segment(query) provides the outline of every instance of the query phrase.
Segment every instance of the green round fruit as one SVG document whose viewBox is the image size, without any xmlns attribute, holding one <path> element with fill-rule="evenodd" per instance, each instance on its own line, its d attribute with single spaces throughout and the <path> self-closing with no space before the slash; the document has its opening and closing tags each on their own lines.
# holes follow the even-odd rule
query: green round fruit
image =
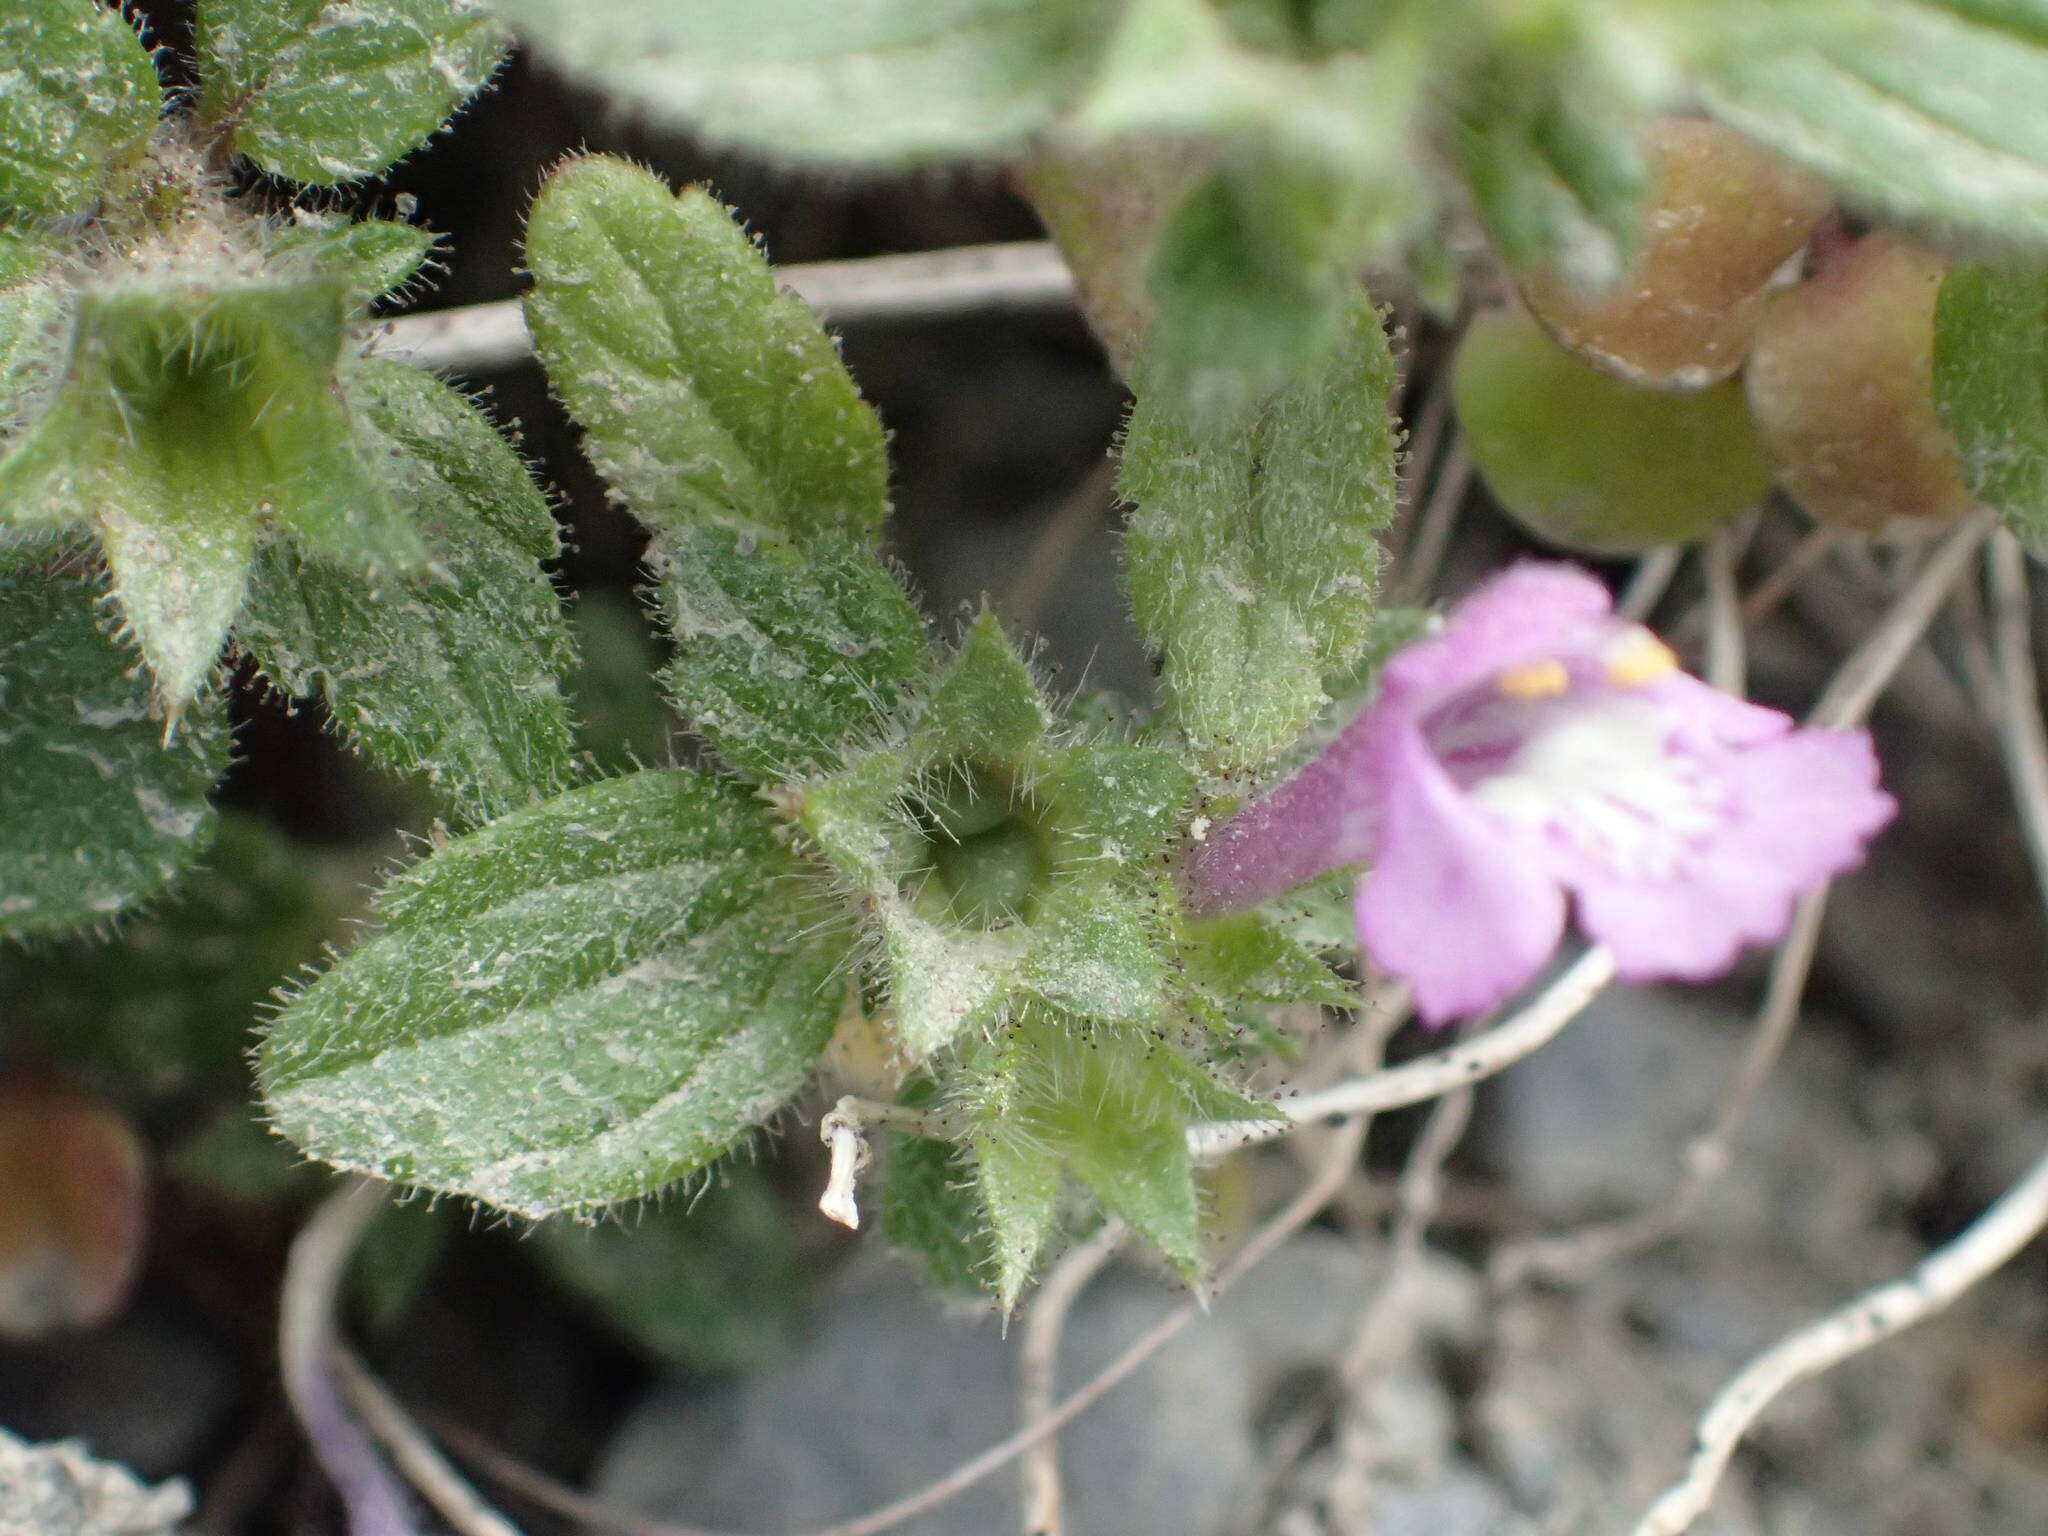
<svg viewBox="0 0 2048 1536">
<path fill-rule="evenodd" d="M 1627 385 L 1587 365 L 1555 342 L 1520 306 L 1476 314 L 1459 343 L 1452 365 L 1452 399 L 1467 448 L 1484 482 L 1501 507 L 1537 537 L 1572 550 L 1599 555 L 1630 555 L 1656 546 L 1694 541 L 1756 504 L 1769 490 L 1772 476 L 1739 385 L 1731 381 L 1686 394 L 1659 392 Z"/>
</svg>

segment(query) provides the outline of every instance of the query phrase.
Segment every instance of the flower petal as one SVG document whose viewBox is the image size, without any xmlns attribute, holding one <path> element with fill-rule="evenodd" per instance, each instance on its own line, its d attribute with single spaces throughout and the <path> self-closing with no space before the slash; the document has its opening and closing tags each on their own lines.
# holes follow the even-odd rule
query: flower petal
<svg viewBox="0 0 2048 1536">
<path fill-rule="evenodd" d="M 1408 648 L 1388 662 L 1382 673 L 1382 695 L 1399 694 L 1421 699 L 1442 696 L 1476 684 L 1508 668 L 1582 646 L 1608 629 L 1623 627 L 1612 617 L 1610 593 L 1595 577 L 1575 567 L 1558 563 L 1524 562 L 1488 581 L 1452 609 L 1441 632 Z"/>
<path fill-rule="evenodd" d="M 1877 786 L 1877 763 L 1868 733 L 1802 729 L 1761 745 L 1727 754 L 1717 766 L 1729 788 L 1729 820 L 1724 831 L 1699 849 L 1676 880 L 1629 880 L 1569 852 L 1559 855 L 1558 871 L 1577 896 L 1581 927 L 1613 952 L 1624 980 L 1703 980 L 1728 971 L 1745 945 L 1775 942 L 1787 931 L 1796 900 L 1829 878 L 1861 863 L 1865 842 L 1895 814 L 1895 802 Z"/>
<path fill-rule="evenodd" d="M 1415 732 L 1397 727 L 1378 733 L 1370 768 L 1386 799 L 1379 860 L 1357 895 L 1356 914 L 1360 939 L 1377 964 L 1412 984 L 1418 1014 L 1434 1025 L 1488 1010 L 1513 994 L 1538 971 L 1562 937 L 1565 914 L 1563 891 L 1524 837 L 1478 810 L 1442 773 Z"/>
</svg>

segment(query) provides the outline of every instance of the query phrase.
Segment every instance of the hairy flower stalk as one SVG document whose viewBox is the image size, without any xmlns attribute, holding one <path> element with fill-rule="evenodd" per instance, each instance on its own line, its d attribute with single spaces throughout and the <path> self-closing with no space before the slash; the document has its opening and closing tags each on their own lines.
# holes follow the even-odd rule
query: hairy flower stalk
<svg viewBox="0 0 2048 1536">
<path fill-rule="evenodd" d="M 1866 842 L 1893 817 L 1868 733 L 1797 728 L 1786 715 L 1732 698 L 1681 672 L 1669 650 L 1649 631 L 1615 616 L 1605 587 L 1569 565 L 1527 563 L 1498 576 L 1452 611 L 1442 631 L 1397 655 L 1385 668 L 1377 700 L 1291 781 L 1210 832 L 1190 853 L 1182 877 L 1195 908 L 1218 912 L 1259 902 L 1328 869 L 1365 865 L 1354 908 L 1361 943 L 1378 965 L 1413 984 L 1419 1013 L 1432 1024 L 1486 1011 L 1535 976 L 1563 937 L 1569 900 L 1586 935 L 1610 948 L 1623 980 L 1706 979 L 1728 970 L 1743 947 L 1781 937 L 1799 895 L 1860 862 Z"/>
</svg>

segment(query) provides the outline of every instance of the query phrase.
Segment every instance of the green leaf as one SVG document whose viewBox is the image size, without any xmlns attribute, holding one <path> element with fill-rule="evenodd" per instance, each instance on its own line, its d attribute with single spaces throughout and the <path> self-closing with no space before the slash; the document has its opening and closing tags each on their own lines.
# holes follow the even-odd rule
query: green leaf
<svg viewBox="0 0 2048 1536">
<path fill-rule="evenodd" d="M 181 879 L 172 898 L 121 924 L 118 936 L 92 936 L 0 954 L 0 1013 L 10 1028 L 76 1067 L 113 1078 L 127 1091 L 149 1094 L 244 1091 L 244 1058 L 258 1013 L 280 980 L 319 959 L 324 945 L 340 937 L 344 920 L 360 906 L 368 861 L 292 843 L 251 816 L 224 814 L 203 859 Z"/>
<path fill-rule="evenodd" d="M 405 288 L 434 255 L 440 237 L 428 229 L 397 220 L 349 218 L 345 215 L 294 209 L 292 222 L 272 238 L 271 252 L 288 258 L 302 254 L 343 277 L 354 305 L 362 309 Z"/>
<path fill-rule="evenodd" d="M 63 310 L 61 288 L 41 275 L 41 251 L 0 231 L 0 444 L 34 413 L 35 399 L 61 363 L 60 330 Z"/>
<path fill-rule="evenodd" d="M 1255 769 L 1289 747 L 1326 704 L 1325 679 L 1346 671 L 1371 643 L 1379 553 L 1376 535 L 1391 516 L 1395 491 L 1395 445 L 1388 409 L 1394 366 L 1376 313 L 1363 301 L 1349 315 L 1344 342 L 1321 370 L 1274 398 L 1250 422 L 1228 431 L 1203 430 L 1174 402 L 1142 393 L 1124 443 L 1121 490 L 1135 506 L 1128 534 L 1129 579 L 1135 616 L 1159 663 L 1173 717 L 1208 771 L 1227 774 Z"/>
<path fill-rule="evenodd" d="M 1110 741 L 1083 742 L 1066 750 L 1036 785 L 1036 793 L 1049 808 L 1048 818 L 1056 832 L 1055 860 L 1063 866 L 1100 865 L 1138 871 L 1163 850 L 1194 787 L 1193 777 L 1176 755 L 1161 748 Z"/>
<path fill-rule="evenodd" d="M 987 1218 L 994 1255 L 993 1278 L 998 1301 L 1005 1315 L 1012 1312 L 1056 1226 L 1064 1172 L 1058 1153 L 999 1131 L 976 1137 L 971 1146 L 977 1193 Z"/>
<path fill-rule="evenodd" d="M 1639 51 L 1616 46 L 1600 13 L 1552 7 L 1496 38 L 1495 45 L 1470 66 L 1456 90 L 1457 118 L 1453 138 L 1461 170 L 1495 246 L 1512 271 L 1540 269 L 1562 274 L 1578 288 L 1590 291 L 1610 286 L 1633 258 L 1648 170 L 1640 145 L 1645 65 Z"/>
<path fill-rule="evenodd" d="M 138 165 L 162 108 L 162 88 L 150 57 L 126 17 L 91 0 L 12 0 L 0 16 L 0 224 L 22 216 L 53 217 L 89 209 L 95 198 Z"/>
<path fill-rule="evenodd" d="M 880 424 L 860 397 L 830 341 L 802 301 L 778 293 L 766 262 L 721 204 L 697 187 L 673 196 L 657 177 L 618 160 L 596 157 L 572 162 L 552 177 L 532 207 L 526 256 L 536 282 L 526 304 L 529 322 L 552 385 L 585 432 L 586 452 L 628 507 L 658 533 L 708 523 L 808 540 L 824 534 L 871 540 L 887 511 L 887 467 Z"/>
<path fill-rule="evenodd" d="M 544 1224 L 534 1236 L 534 1252 L 562 1284 L 588 1301 L 608 1323 L 651 1353 L 680 1368 L 697 1372 L 734 1373 L 760 1368 L 793 1343 L 805 1293 L 789 1215 L 762 1174 L 744 1162 L 720 1168 L 704 1190 L 667 1209 L 589 1228 L 560 1221 Z"/>
<path fill-rule="evenodd" d="M 1190 1281 L 1200 1274 L 1200 1211 L 1185 1128 L 1200 1112 L 1193 1086 L 1207 1075 L 1184 1060 L 1174 1042 L 1150 1031 L 1123 1029 L 1034 1008 L 1017 1017 L 993 1050 L 969 1067 L 981 1080 L 968 1089 L 970 1103 L 984 1128 L 973 1141 L 997 1238 L 1000 1291 L 1007 1308 L 1047 1233 L 1062 1166 L 1088 1186 L 1104 1204 L 1154 1243 Z M 999 1195 L 1016 1213 L 1009 1218 L 996 1206 Z M 996 1168 L 995 1190 L 990 1187 L 989 1167 Z"/>
<path fill-rule="evenodd" d="M 1356 992 L 1323 961 L 1315 948 L 1289 933 L 1282 923 L 1260 912 L 1245 912 L 1186 924 L 1181 931 L 1179 954 L 1186 980 L 1226 1008 L 1248 1001 L 1276 1005 L 1317 1005 L 1340 1009 L 1356 1006 Z"/>
<path fill-rule="evenodd" d="M 684 769 L 645 772 L 571 792 L 451 844 L 385 893 L 393 926 L 337 964 L 282 1011 L 259 1056 L 259 1077 L 274 1124 L 309 1153 L 349 1169 L 472 1198 L 526 1217 L 587 1210 L 645 1196 L 700 1169 L 781 1108 L 806 1079 L 837 1021 L 847 939 L 820 925 L 830 915 L 754 800 L 736 787 Z"/>
<path fill-rule="evenodd" d="M 1857 204 L 1900 219 L 2033 244 L 2048 238 L 2048 128 L 2038 107 L 2048 87 L 2048 0 L 1884 0 L 1880 3 L 1737 7 L 1741 24 L 1720 26 L 1702 66 L 1707 106 L 1718 116 L 1820 174 Z"/>
<path fill-rule="evenodd" d="M 968 1148 L 937 1138 L 897 1135 L 889 1138 L 881 1203 L 881 1230 L 886 1243 L 919 1259 L 929 1284 L 942 1291 L 981 1295 L 995 1270 L 994 1239 L 978 1196 L 975 1161 Z M 912 1107 L 927 1107 L 939 1098 L 934 1082 L 919 1078 L 901 1097 L 901 1102 Z"/>
<path fill-rule="evenodd" d="M 761 782 L 783 781 L 831 762 L 840 746 L 857 733 L 877 731 L 925 669 L 927 644 L 922 621 L 897 580 L 866 545 L 830 537 L 793 545 L 718 528 L 682 529 L 663 541 L 654 560 L 667 623 L 678 652 L 666 678 L 678 710 L 734 765 Z"/>
<path fill-rule="evenodd" d="M 371 359 L 352 380 L 366 460 L 378 469 L 391 502 L 405 509 L 434 558 L 428 573 L 366 572 L 272 546 L 266 550 L 239 639 L 274 684 L 289 695 L 322 698 L 337 725 L 367 756 L 399 772 L 423 771 L 466 821 L 485 819 L 560 791 L 573 777 L 574 733 L 560 685 L 575 659 L 559 602 L 542 564 L 558 552 L 558 534 L 547 504 L 513 451 L 465 397 L 416 368 Z"/>
<path fill-rule="evenodd" d="M 1941 419 L 1961 449 L 1965 477 L 1976 500 L 1995 509 L 2038 552 L 2048 555 L 2048 273 L 2038 266 L 1980 265 L 1955 266 L 1944 280 L 1935 317 L 1934 388 Z"/>
<path fill-rule="evenodd" d="M 132 657 L 102 632 L 93 612 L 94 590 L 79 581 L 22 568 L 0 575 L 0 817 L 0 936 L 58 932 L 100 923 L 165 889 L 208 844 L 215 818 L 205 796 L 226 764 L 227 734 L 217 699 L 199 701 L 168 745 L 161 724 L 150 720 L 146 687 L 132 676 Z"/>
<path fill-rule="evenodd" d="M 378 174 L 429 139 L 461 103 L 486 82 L 505 56 L 508 40 L 502 26 L 475 0 L 201 0 L 196 37 L 202 81 L 201 119 L 231 132 L 234 146 L 264 170 L 305 183 L 330 185 Z"/>
<path fill-rule="evenodd" d="M 892 1031 L 911 1061 L 925 1061 L 967 1032 L 997 1023 L 1011 996 L 1029 940 L 1027 930 L 1015 925 L 988 930 L 928 920 L 891 892 L 877 903 L 884 936 L 889 1017 Z"/>
<path fill-rule="evenodd" d="M 818 5 L 809 0 L 765 0 L 744 9 L 722 0 L 499 0 L 499 7 L 543 58 L 695 136 L 781 159 L 845 166 L 898 165 L 1008 151 L 1048 125 L 1090 60 L 1112 7 L 1104 0 L 863 0 L 860 4 Z"/>
<path fill-rule="evenodd" d="M 161 497 L 162 485 L 126 465 L 109 463 L 100 467 L 101 504 L 96 522 L 112 591 L 128 632 L 142 653 L 167 714 L 175 720 L 206 686 L 246 594 L 255 545 L 256 520 L 247 508 L 196 499 L 180 503 Z"/>
</svg>

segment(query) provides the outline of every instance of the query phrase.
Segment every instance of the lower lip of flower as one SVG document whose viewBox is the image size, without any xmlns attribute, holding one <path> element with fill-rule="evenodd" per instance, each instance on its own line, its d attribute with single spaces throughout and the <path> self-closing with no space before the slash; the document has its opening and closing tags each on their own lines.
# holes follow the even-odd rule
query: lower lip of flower
<svg viewBox="0 0 2048 1536">
<path fill-rule="evenodd" d="M 1468 796 L 1480 810 L 1565 847 L 1627 878 L 1657 881 L 1677 877 L 1694 847 L 1720 829 L 1726 814 L 1726 790 L 1696 757 L 1671 749 L 1669 721 L 1653 705 L 1619 700 L 1554 711 L 1558 718 L 1543 723 L 1509 751 L 1496 768 L 1466 784 Z"/>
</svg>

